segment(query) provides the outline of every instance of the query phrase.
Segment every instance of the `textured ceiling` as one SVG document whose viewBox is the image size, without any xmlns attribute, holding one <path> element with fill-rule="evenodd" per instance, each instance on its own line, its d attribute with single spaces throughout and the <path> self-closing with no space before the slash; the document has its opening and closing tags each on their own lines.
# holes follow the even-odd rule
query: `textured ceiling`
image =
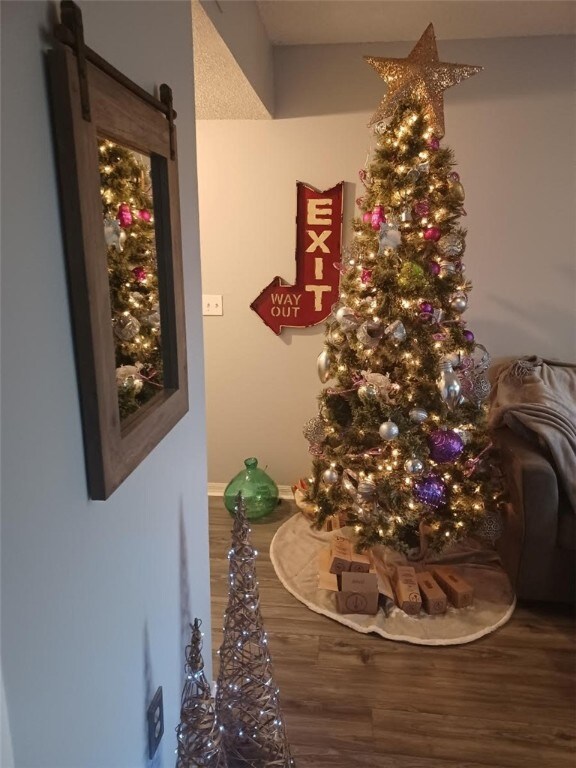
<svg viewBox="0 0 576 768">
<path fill-rule="evenodd" d="M 364 0 L 256 0 L 258 26 L 263 37 L 267 36 L 273 45 L 301 45 L 408 41 L 414 43 L 431 20 L 434 24 L 438 40 L 569 34 L 576 34 L 576 0 Z M 196 111 L 197 119 L 267 119 L 271 116 L 198 0 L 191 0 L 193 23 Z M 233 4 L 238 8 L 239 0 L 203 0 L 204 4 L 213 3 L 219 14 L 225 14 Z M 246 40 L 250 42 L 253 31 L 247 27 L 244 31 Z M 254 15 L 247 14 L 246 19 L 254 20 Z M 243 2 L 247 9 L 253 3 Z"/>
<path fill-rule="evenodd" d="M 200 5 L 196 0 L 192 0 L 192 9 L 196 119 L 267 119 L 271 117 L 226 45 Z"/>
<path fill-rule="evenodd" d="M 271 42 L 276 45 L 285 45 L 416 41 L 429 22 L 433 22 L 438 39 L 453 39 L 515 37 L 566 34 L 576 34 L 576 3 L 572 0 L 394 0 L 390 2 L 383 0 L 258 0 L 257 4 L 265 27 Z"/>
</svg>

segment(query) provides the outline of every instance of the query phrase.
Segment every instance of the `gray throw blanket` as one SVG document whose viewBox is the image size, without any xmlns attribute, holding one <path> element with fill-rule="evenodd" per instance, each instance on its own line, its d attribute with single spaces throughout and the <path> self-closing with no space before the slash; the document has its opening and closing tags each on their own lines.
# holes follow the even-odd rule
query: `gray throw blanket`
<svg viewBox="0 0 576 768">
<path fill-rule="evenodd" d="M 489 425 L 494 428 L 506 425 L 513 431 L 527 440 L 536 441 L 550 453 L 558 474 L 572 507 L 576 512 L 576 365 L 547 360 L 532 356 L 501 364 L 492 371 L 494 383 L 490 399 Z"/>
</svg>

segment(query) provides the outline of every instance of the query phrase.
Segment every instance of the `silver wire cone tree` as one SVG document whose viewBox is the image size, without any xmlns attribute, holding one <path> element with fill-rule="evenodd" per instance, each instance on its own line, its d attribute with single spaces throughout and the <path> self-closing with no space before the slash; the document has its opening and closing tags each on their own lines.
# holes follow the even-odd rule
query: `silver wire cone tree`
<svg viewBox="0 0 576 768">
<path fill-rule="evenodd" d="M 251 544 L 245 503 L 240 492 L 236 499 L 231 548 L 229 552 L 229 599 L 224 618 L 224 631 L 222 644 L 219 651 L 220 665 L 216 698 L 216 711 L 223 728 L 222 733 L 230 768 L 245 766 L 252 768 L 294 768 L 295 763 L 291 755 L 280 707 L 279 690 L 274 680 L 267 638 L 261 613 L 259 591 L 255 568 L 256 551 Z"/>
<path fill-rule="evenodd" d="M 196 618 L 192 627 L 191 643 L 186 648 L 185 680 L 181 703 L 181 720 L 176 730 L 178 742 L 176 768 L 229 768 L 222 740 L 222 733 L 217 721 L 215 708 L 209 684 L 204 673 L 204 663 L 201 651 L 202 647 L 202 634 L 200 630 L 201 622 Z"/>
</svg>

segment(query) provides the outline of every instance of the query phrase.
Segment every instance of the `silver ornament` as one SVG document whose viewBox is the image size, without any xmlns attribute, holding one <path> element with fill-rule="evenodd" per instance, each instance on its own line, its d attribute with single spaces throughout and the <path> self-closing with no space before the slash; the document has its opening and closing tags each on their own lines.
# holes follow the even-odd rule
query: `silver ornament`
<svg viewBox="0 0 576 768">
<path fill-rule="evenodd" d="M 442 362 L 449 363 L 454 368 L 459 366 L 461 362 L 461 354 L 457 351 L 453 351 L 442 356 Z"/>
<path fill-rule="evenodd" d="M 340 326 L 342 331 L 347 332 L 355 329 L 360 325 L 361 321 L 354 313 L 351 308 L 345 306 L 339 308 L 336 313 L 336 319 Z"/>
<path fill-rule="evenodd" d="M 399 389 L 398 385 L 391 382 L 388 374 L 383 374 L 366 371 L 361 371 L 367 385 L 374 385 L 378 390 L 379 397 L 381 397 L 385 403 L 389 403 Z"/>
<path fill-rule="evenodd" d="M 425 174 L 429 173 L 430 164 L 429 161 L 425 161 L 420 163 L 416 166 L 416 170 L 421 174 Z"/>
<path fill-rule="evenodd" d="M 463 252 L 464 246 L 464 241 L 462 237 L 455 233 L 449 233 L 442 236 L 438 242 L 437 246 L 441 253 L 450 258 L 454 258 L 458 256 Z"/>
<path fill-rule="evenodd" d="M 375 519 L 377 512 L 377 508 L 374 502 L 367 501 L 357 494 L 352 508 L 352 512 L 359 521 L 368 522 Z"/>
<path fill-rule="evenodd" d="M 142 390 L 143 382 L 140 372 L 143 365 L 139 363 L 136 365 L 125 365 L 121 366 L 116 369 L 116 383 L 117 387 L 128 391 L 132 390 L 136 395 Z"/>
<path fill-rule="evenodd" d="M 491 384 L 484 374 L 482 374 L 474 379 L 472 390 L 472 394 L 475 402 L 479 404 L 486 400 L 489 396 L 491 391 Z"/>
<path fill-rule="evenodd" d="M 400 216 L 400 221 L 404 223 L 413 221 L 412 220 L 412 212 L 410 207 L 406 207 L 401 211 Z"/>
<path fill-rule="evenodd" d="M 371 320 L 367 320 L 358 328 L 357 335 L 358 341 L 366 347 L 371 348 L 375 348 L 378 344 L 384 333 L 381 323 Z"/>
<path fill-rule="evenodd" d="M 113 324 L 114 333 L 121 341 L 130 341 L 137 335 L 140 329 L 140 324 L 136 318 L 127 312 L 114 319 Z"/>
<path fill-rule="evenodd" d="M 331 306 L 331 314 L 328 320 L 332 320 L 330 319 L 336 320 L 337 318 L 336 317 L 338 310 L 344 306 L 340 301 L 338 301 Z"/>
<path fill-rule="evenodd" d="M 317 368 L 319 379 L 323 383 L 327 382 L 330 378 L 330 370 L 331 360 L 329 351 L 325 348 L 319 355 L 317 359 Z"/>
<path fill-rule="evenodd" d="M 310 443 L 317 444 L 322 442 L 325 440 L 327 432 L 327 424 L 319 417 L 314 417 L 306 423 L 303 429 L 303 435 Z"/>
<path fill-rule="evenodd" d="M 397 343 L 399 343 L 405 340 L 407 335 L 405 327 L 400 320 L 396 320 L 389 324 L 385 329 L 385 333 L 389 336 Z"/>
<path fill-rule="evenodd" d="M 339 479 L 339 475 L 337 471 L 333 468 L 327 468 L 322 474 L 322 479 L 325 484 L 330 485 L 337 483 Z"/>
<path fill-rule="evenodd" d="M 395 439 L 399 433 L 399 428 L 394 422 L 390 421 L 386 421 L 381 424 L 379 428 L 379 434 L 382 439 L 388 441 Z"/>
<path fill-rule="evenodd" d="M 122 385 L 123 389 L 128 390 L 133 390 L 134 394 L 138 394 L 142 390 L 143 384 L 142 378 L 131 376 L 125 379 Z"/>
<path fill-rule="evenodd" d="M 161 318 L 159 308 L 159 304 L 155 304 L 152 308 L 152 311 L 143 317 L 143 323 L 155 329 L 160 328 Z"/>
<path fill-rule="evenodd" d="M 404 466 L 405 471 L 411 474 L 418 474 L 422 472 L 424 468 L 424 464 L 420 459 L 416 458 L 411 458 L 405 461 Z"/>
<path fill-rule="evenodd" d="M 408 171 L 406 175 L 406 180 L 410 183 L 415 183 L 417 182 L 420 175 L 420 173 L 418 169 L 418 167 L 417 167 Z"/>
<path fill-rule="evenodd" d="M 342 480 L 342 486 L 346 492 L 353 496 L 356 496 L 357 490 L 357 477 L 355 473 L 350 470 L 345 469 L 343 473 Z"/>
<path fill-rule="evenodd" d="M 105 218 L 104 221 L 104 234 L 106 245 L 109 247 L 113 247 L 119 252 L 123 252 L 123 245 L 127 237 L 126 232 L 121 227 L 119 221 L 115 219 Z"/>
<path fill-rule="evenodd" d="M 467 294 L 459 292 L 452 295 L 450 299 L 450 305 L 453 310 L 458 313 L 462 313 L 466 310 L 468 303 Z"/>
<path fill-rule="evenodd" d="M 504 528 L 503 518 L 499 511 L 486 511 L 482 520 L 477 530 L 477 534 L 482 538 L 486 539 L 493 543 L 495 543 L 502 535 Z"/>
<path fill-rule="evenodd" d="M 452 366 L 449 362 L 442 362 L 440 365 L 440 375 L 437 380 L 437 384 L 440 392 L 441 397 L 451 411 L 459 404 L 461 398 L 461 387 L 460 382 L 457 376 L 454 372 Z"/>
<path fill-rule="evenodd" d="M 432 317 L 433 321 L 437 324 L 441 324 L 445 318 L 445 311 L 442 309 L 434 309 L 432 315 Z"/>
<path fill-rule="evenodd" d="M 395 249 L 399 247 L 401 243 L 401 233 L 397 228 L 388 221 L 380 224 L 379 237 L 379 253 L 381 253 L 387 248 Z"/>
<path fill-rule="evenodd" d="M 455 263 L 445 260 L 439 262 L 440 269 L 439 273 L 440 277 L 446 277 L 452 275 L 456 273 L 456 268 Z"/>
<path fill-rule="evenodd" d="M 359 482 L 357 489 L 357 493 L 362 499 L 367 500 L 373 497 L 376 491 L 376 487 L 375 483 L 371 480 L 364 479 Z"/>
<path fill-rule="evenodd" d="M 416 423 L 421 423 L 425 421 L 428 417 L 428 413 L 425 409 L 418 407 L 413 407 L 409 412 L 409 416 L 410 420 Z"/>
<path fill-rule="evenodd" d="M 380 391 L 378 387 L 373 384 L 365 383 L 360 385 L 358 389 L 358 395 L 361 401 L 364 402 L 374 401 L 378 400 L 380 395 Z"/>
<path fill-rule="evenodd" d="M 490 355 L 484 345 L 476 342 L 473 354 L 475 372 L 479 373 L 485 371 L 489 368 L 491 361 Z"/>
<path fill-rule="evenodd" d="M 340 346 L 344 342 L 345 338 L 344 334 L 337 328 L 333 328 L 327 335 L 328 341 L 336 346 Z"/>
<path fill-rule="evenodd" d="M 469 441 L 470 439 L 470 434 L 468 430 L 461 428 L 454 428 L 453 430 L 461 439 L 465 446 Z"/>
</svg>

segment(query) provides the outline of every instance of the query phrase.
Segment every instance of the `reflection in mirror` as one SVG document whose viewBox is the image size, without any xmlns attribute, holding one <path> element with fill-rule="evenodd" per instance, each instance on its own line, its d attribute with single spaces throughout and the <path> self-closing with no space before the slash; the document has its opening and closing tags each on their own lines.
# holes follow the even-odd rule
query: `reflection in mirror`
<svg viewBox="0 0 576 768">
<path fill-rule="evenodd" d="M 150 157 L 102 137 L 99 141 L 99 164 L 104 233 L 107 249 L 108 271 L 116 365 L 116 379 L 120 417 L 124 419 L 151 399 L 163 386 L 160 313 L 152 183 L 150 171 Z"/>
</svg>

